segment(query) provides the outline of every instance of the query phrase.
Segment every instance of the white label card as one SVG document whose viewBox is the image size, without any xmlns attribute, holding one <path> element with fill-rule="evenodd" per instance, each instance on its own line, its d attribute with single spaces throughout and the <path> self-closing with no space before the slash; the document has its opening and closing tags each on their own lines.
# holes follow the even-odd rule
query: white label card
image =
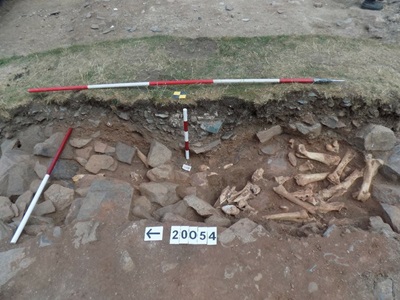
<svg viewBox="0 0 400 300">
<path fill-rule="evenodd" d="M 180 236 L 179 243 L 182 244 L 189 244 L 189 226 L 181 226 L 180 229 Z"/>
<path fill-rule="evenodd" d="M 217 245 L 217 227 L 207 227 L 185 226 L 171 226 L 170 239 L 170 244 L 180 244 L 203 245 Z"/>
<path fill-rule="evenodd" d="M 163 226 L 157 226 L 155 227 L 147 227 L 145 228 L 144 241 L 161 241 L 163 238 Z"/>
<path fill-rule="evenodd" d="M 180 230 L 180 226 L 171 226 L 170 243 L 171 244 L 179 244 L 179 238 Z"/>
<path fill-rule="evenodd" d="M 208 230 L 208 236 L 207 245 L 217 245 L 217 228 L 215 227 L 209 227 Z"/>
</svg>

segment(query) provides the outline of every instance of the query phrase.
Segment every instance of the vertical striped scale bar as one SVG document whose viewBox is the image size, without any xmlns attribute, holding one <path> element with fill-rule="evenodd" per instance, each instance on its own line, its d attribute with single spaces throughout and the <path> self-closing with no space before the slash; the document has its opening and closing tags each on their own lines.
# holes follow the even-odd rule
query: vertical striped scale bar
<svg viewBox="0 0 400 300">
<path fill-rule="evenodd" d="M 189 141 L 188 124 L 188 115 L 187 110 L 185 107 L 183 110 L 183 119 L 184 133 L 185 151 L 185 156 L 186 160 L 189 160 Z"/>
</svg>

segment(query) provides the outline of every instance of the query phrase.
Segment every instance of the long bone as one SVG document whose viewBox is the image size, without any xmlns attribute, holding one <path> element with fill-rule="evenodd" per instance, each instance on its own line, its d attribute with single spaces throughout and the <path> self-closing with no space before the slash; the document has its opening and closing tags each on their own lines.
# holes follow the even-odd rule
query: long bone
<svg viewBox="0 0 400 300">
<path fill-rule="evenodd" d="M 369 199 L 371 195 L 370 192 L 369 192 L 373 177 L 377 174 L 378 169 L 383 163 L 384 165 L 384 161 L 380 159 L 374 159 L 371 154 L 369 154 L 365 156 L 366 167 L 364 172 L 363 183 L 362 182 L 361 188 L 356 197 L 357 200 L 364 202 Z"/>
<path fill-rule="evenodd" d="M 336 139 L 332 144 L 328 144 L 326 145 L 326 149 L 331 152 L 339 153 L 339 147 L 340 147 L 338 142 Z"/>
<path fill-rule="evenodd" d="M 324 172 L 326 173 L 305 174 L 299 174 L 293 177 L 298 185 L 303 186 L 307 185 L 307 184 L 323 180 L 329 175 L 329 172 Z"/>
<path fill-rule="evenodd" d="M 343 195 L 358 178 L 362 177 L 363 173 L 363 170 L 360 170 L 356 169 L 341 183 L 339 185 L 335 185 L 329 188 L 320 191 L 316 197 L 319 200 L 325 200 L 333 197 L 334 196 L 338 197 L 339 196 Z"/>
<path fill-rule="evenodd" d="M 349 149 L 350 150 L 347 150 L 340 163 L 339 164 L 333 172 L 327 176 L 327 178 L 331 183 L 336 185 L 340 184 L 340 178 L 344 170 L 349 163 L 355 156 L 355 152 Z"/>
<path fill-rule="evenodd" d="M 313 160 L 318 161 L 325 164 L 329 166 L 339 164 L 340 160 L 340 157 L 327 154 L 323 153 L 313 152 L 308 152 L 303 144 L 299 144 L 298 149 L 298 151 L 301 155 Z"/>
<path fill-rule="evenodd" d="M 268 220 L 289 220 L 287 221 L 302 219 L 309 219 L 309 216 L 306 210 L 302 209 L 304 210 L 302 210 L 295 212 L 280 213 L 276 214 L 266 215 L 262 217 Z"/>
<path fill-rule="evenodd" d="M 273 190 L 279 195 L 283 197 L 293 203 L 298 205 L 302 207 L 312 214 L 315 214 L 316 212 L 316 208 L 310 204 L 302 201 L 297 198 L 287 191 L 283 185 L 280 185 L 276 187 L 273 187 Z"/>
</svg>

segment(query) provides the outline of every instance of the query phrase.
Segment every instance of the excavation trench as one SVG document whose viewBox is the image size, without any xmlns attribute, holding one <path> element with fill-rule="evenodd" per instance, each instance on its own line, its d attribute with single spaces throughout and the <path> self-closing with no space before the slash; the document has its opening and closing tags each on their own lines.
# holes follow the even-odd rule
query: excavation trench
<svg viewBox="0 0 400 300">
<path fill-rule="evenodd" d="M 113 157 L 115 162 L 112 167 L 97 172 L 130 184 L 135 189 L 129 216 L 130 220 L 145 218 L 171 222 L 160 215 L 161 205 L 154 202 L 143 211 L 137 200 L 142 194 L 141 184 L 150 181 L 149 169 L 136 154 L 130 164 L 117 161 L 114 149 L 119 142 L 135 148 L 147 156 L 153 139 L 160 142 L 172 151 L 172 159 L 166 164 L 172 167 L 174 176 L 169 169 L 152 181 L 176 183 L 176 195 L 180 200 L 191 193 L 215 207 L 221 216 L 234 223 L 242 218 L 248 218 L 277 234 L 288 234 L 300 237 L 323 233 L 330 225 L 350 225 L 367 230 L 370 216 L 384 216 L 382 209 L 372 192 L 372 197 L 363 203 L 354 199 L 353 194 L 358 192 L 362 183 L 362 178 L 357 179 L 340 197 L 334 197 L 326 202 L 340 202 L 345 206 L 338 211 L 310 214 L 308 220 L 282 221 L 267 220 L 265 216 L 285 212 L 296 212 L 304 209 L 274 192 L 273 188 L 278 186 L 276 177 L 289 177 L 283 184 L 288 192 L 307 191 L 315 195 L 333 185 L 326 179 L 305 187 L 297 184 L 293 177 L 302 173 L 312 173 L 333 172 L 336 167 L 313 161 L 313 170 L 302 170 L 308 159 L 299 157 L 298 145 L 303 143 L 308 151 L 330 154 L 342 158 L 350 148 L 356 154 L 343 173 L 342 180 L 356 170 L 362 170 L 365 166 L 364 152 L 355 138 L 356 132 L 370 123 L 383 125 L 397 132 L 399 111 L 395 105 L 383 104 L 367 107 L 361 100 L 339 99 L 326 99 L 311 92 L 305 94 L 293 93 L 284 101 L 275 101 L 262 105 L 237 99 L 227 98 L 216 101 L 200 100 L 191 104 L 179 103 L 157 104 L 147 101 L 139 101 L 132 105 L 122 105 L 115 101 L 105 102 L 85 98 L 84 94 L 75 95 L 63 105 L 35 103 L 11 111 L 12 118 L 1 122 L 2 145 L 14 140 L 13 150 L 18 149 L 32 155 L 31 166 L 47 166 L 51 158 L 33 154 L 35 146 L 58 132 L 65 132 L 70 127 L 74 128 L 71 139 L 91 139 L 82 149 L 86 149 L 86 157 L 79 157 L 83 153 L 70 145 L 72 156 L 67 159 L 62 158 L 56 175 L 51 177 L 50 184 L 56 183 L 74 190 L 74 200 L 84 197 L 87 190 L 79 186 L 79 181 L 73 181 L 72 176 L 80 174 L 94 174 L 85 169 L 85 165 L 92 155 L 107 155 Z M 239 213 L 234 216 L 224 214 L 217 202 L 224 189 L 235 186 L 237 191 L 242 190 L 260 167 L 264 171 L 263 178 L 255 183 L 261 191 L 247 199 L 246 206 L 239 207 Z M 62 226 L 71 221 L 71 206 L 45 215 L 47 224 Z M 184 145 L 182 111 L 186 107 L 189 113 L 189 131 L 191 154 L 189 161 L 185 159 L 183 149 Z M 207 218 L 190 209 L 183 212 L 176 212 L 177 221 L 204 222 Z M 256 134 L 279 125 L 282 131 L 262 143 Z M 328 151 L 326 146 L 338 140 L 339 152 Z M 385 182 L 389 179 L 379 173 L 372 182 Z M 184 163 L 191 166 L 190 173 L 181 169 Z M 10 201 L 15 202 L 19 194 L 9 194 Z M 108 149 L 100 153 L 96 149 L 100 144 Z M 10 225 L 18 224 L 16 218 Z M 45 202 L 43 196 L 39 203 Z M 229 204 L 238 205 L 235 201 Z"/>
</svg>

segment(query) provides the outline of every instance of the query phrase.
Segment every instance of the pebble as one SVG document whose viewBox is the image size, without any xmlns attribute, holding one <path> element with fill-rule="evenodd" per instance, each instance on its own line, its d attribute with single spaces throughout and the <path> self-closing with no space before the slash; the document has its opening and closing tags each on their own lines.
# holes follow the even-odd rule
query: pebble
<svg viewBox="0 0 400 300">
<path fill-rule="evenodd" d="M 93 24 L 89 27 L 92 27 L 90 28 L 96 30 L 99 29 L 99 25 L 97 24 Z"/>
<path fill-rule="evenodd" d="M 151 31 L 155 33 L 162 32 L 162 31 L 158 26 L 154 26 L 150 28 L 150 32 Z"/>
<path fill-rule="evenodd" d="M 310 282 L 308 286 L 308 289 L 309 293 L 313 293 L 317 291 L 318 291 L 318 284 L 314 282 Z"/>
</svg>

